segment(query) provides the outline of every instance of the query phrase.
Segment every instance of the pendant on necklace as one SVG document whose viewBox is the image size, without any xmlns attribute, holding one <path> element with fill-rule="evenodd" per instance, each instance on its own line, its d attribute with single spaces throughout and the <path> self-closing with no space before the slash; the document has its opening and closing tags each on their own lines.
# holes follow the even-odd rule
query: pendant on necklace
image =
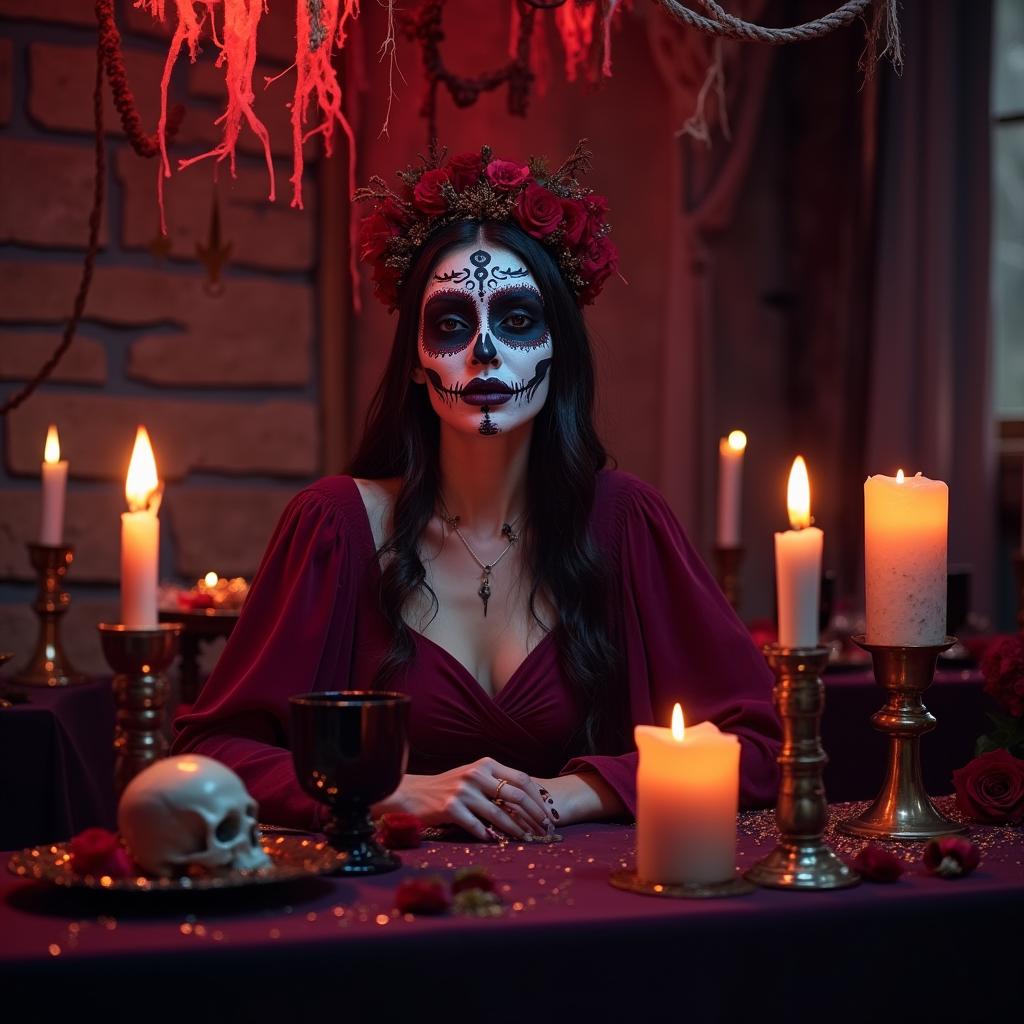
<svg viewBox="0 0 1024 1024">
<path fill-rule="evenodd" d="M 489 577 L 492 569 L 491 565 L 485 565 L 483 571 L 481 584 L 478 590 L 478 596 L 482 599 L 484 618 L 487 614 L 488 602 L 491 594 L 489 582 Z"/>
</svg>

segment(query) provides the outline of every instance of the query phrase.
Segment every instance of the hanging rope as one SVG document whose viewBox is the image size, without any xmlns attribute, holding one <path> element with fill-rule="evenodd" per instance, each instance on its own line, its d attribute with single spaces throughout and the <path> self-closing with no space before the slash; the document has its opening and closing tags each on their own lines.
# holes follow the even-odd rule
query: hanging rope
<svg viewBox="0 0 1024 1024">
<path fill-rule="evenodd" d="M 866 15 L 866 11 L 873 8 L 872 23 L 868 30 L 869 43 L 874 51 L 871 62 L 888 53 L 896 69 L 902 68 L 902 50 L 899 33 L 897 11 L 897 0 L 848 0 L 835 11 L 803 24 L 786 28 L 768 28 L 736 17 L 728 13 L 714 0 L 696 0 L 707 14 L 701 15 L 677 0 L 657 0 L 666 11 L 685 24 L 706 34 L 747 42 L 756 42 L 772 45 L 782 45 L 820 38 Z M 883 39 L 885 44 L 880 54 L 876 50 L 878 38 Z"/>
<path fill-rule="evenodd" d="M 99 29 L 98 36 L 96 74 L 93 97 L 95 145 L 95 162 L 93 204 L 89 215 L 89 233 L 79 286 L 75 296 L 71 315 L 65 327 L 61 342 L 33 378 L 0 406 L 1 417 L 22 404 L 54 370 L 72 343 L 84 311 L 95 267 L 104 202 L 106 170 L 102 87 L 104 69 L 110 81 L 114 99 L 125 132 L 135 152 L 142 157 L 154 157 L 160 153 L 158 137 L 144 133 L 127 77 L 121 50 L 121 37 L 114 22 L 113 0 L 96 0 L 96 12 Z M 171 136 L 177 133 L 185 110 L 178 104 L 168 117 L 168 131 Z"/>
</svg>

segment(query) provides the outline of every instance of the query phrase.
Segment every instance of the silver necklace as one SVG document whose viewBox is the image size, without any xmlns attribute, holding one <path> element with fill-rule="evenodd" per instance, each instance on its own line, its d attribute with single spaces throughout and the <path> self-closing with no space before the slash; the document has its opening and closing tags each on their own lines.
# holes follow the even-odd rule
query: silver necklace
<svg viewBox="0 0 1024 1024">
<path fill-rule="evenodd" d="M 490 583 L 490 577 L 496 565 L 520 538 L 520 534 L 514 531 L 515 524 L 519 521 L 522 515 L 517 516 L 511 523 L 506 522 L 502 525 L 501 534 L 508 539 L 508 543 L 501 553 L 490 562 L 486 563 L 479 558 L 459 528 L 460 517 L 449 513 L 442 499 L 443 512 L 441 518 L 458 536 L 474 560 L 482 570 L 479 587 L 477 593 L 483 603 L 483 613 L 486 618 L 489 598 L 491 594 Z"/>
</svg>

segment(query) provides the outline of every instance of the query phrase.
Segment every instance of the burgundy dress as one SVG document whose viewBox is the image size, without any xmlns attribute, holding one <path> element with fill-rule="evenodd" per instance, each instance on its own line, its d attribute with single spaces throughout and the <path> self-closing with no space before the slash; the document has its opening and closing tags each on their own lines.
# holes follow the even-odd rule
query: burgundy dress
<svg viewBox="0 0 1024 1024">
<path fill-rule="evenodd" d="M 409 773 L 432 775 L 487 756 L 540 778 L 579 771 L 597 771 L 634 815 L 637 754 L 632 743 L 632 724 L 669 724 L 673 703 L 681 702 L 687 722 L 710 721 L 741 738 L 741 805 L 768 805 L 775 802 L 780 729 L 771 701 L 772 675 L 659 491 L 626 472 L 606 469 L 599 474 L 591 526 L 598 547 L 612 563 L 614 636 L 624 653 L 629 687 L 629 748 L 581 757 L 568 747 L 583 716 L 557 663 L 556 629 L 544 636 L 493 699 L 461 663 L 435 642 L 413 630 L 416 652 L 410 665 L 387 685 L 411 695 Z M 380 575 L 371 528 L 358 487 L 349 475 L 325 478 L 296 495 L 283 514 L 254 579 L 237 626 L 194 707 L 176 721 L 173 753 L 196 752 L 211 756 L 234 768 L 259 804 L 262 821 L 306 828 L 320 823 L 320 807 L 299 788 L 289 749 L 289 695 L 303 692 L 367 688 L 388 645 L 389 628 L 377 601 Z"/>
</svg>

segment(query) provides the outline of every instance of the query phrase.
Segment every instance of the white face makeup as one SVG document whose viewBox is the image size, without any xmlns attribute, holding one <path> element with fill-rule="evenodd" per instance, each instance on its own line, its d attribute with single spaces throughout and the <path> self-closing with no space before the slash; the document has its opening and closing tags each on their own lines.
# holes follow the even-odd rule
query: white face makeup
<svg viewBox="0 0 1024 1024">
<path fill-rule="evenodd" d="M 419 353 L 432 406 L 440 418 L 458 430 L 489 436 L 517 428 L 537 415 L 547 396 L 552 344 L 537 283 L 520 258 L 510 250 L 483 242 L 472 242 L 450 250 L 434 268 L 421 302 Z"/>
</svg>

